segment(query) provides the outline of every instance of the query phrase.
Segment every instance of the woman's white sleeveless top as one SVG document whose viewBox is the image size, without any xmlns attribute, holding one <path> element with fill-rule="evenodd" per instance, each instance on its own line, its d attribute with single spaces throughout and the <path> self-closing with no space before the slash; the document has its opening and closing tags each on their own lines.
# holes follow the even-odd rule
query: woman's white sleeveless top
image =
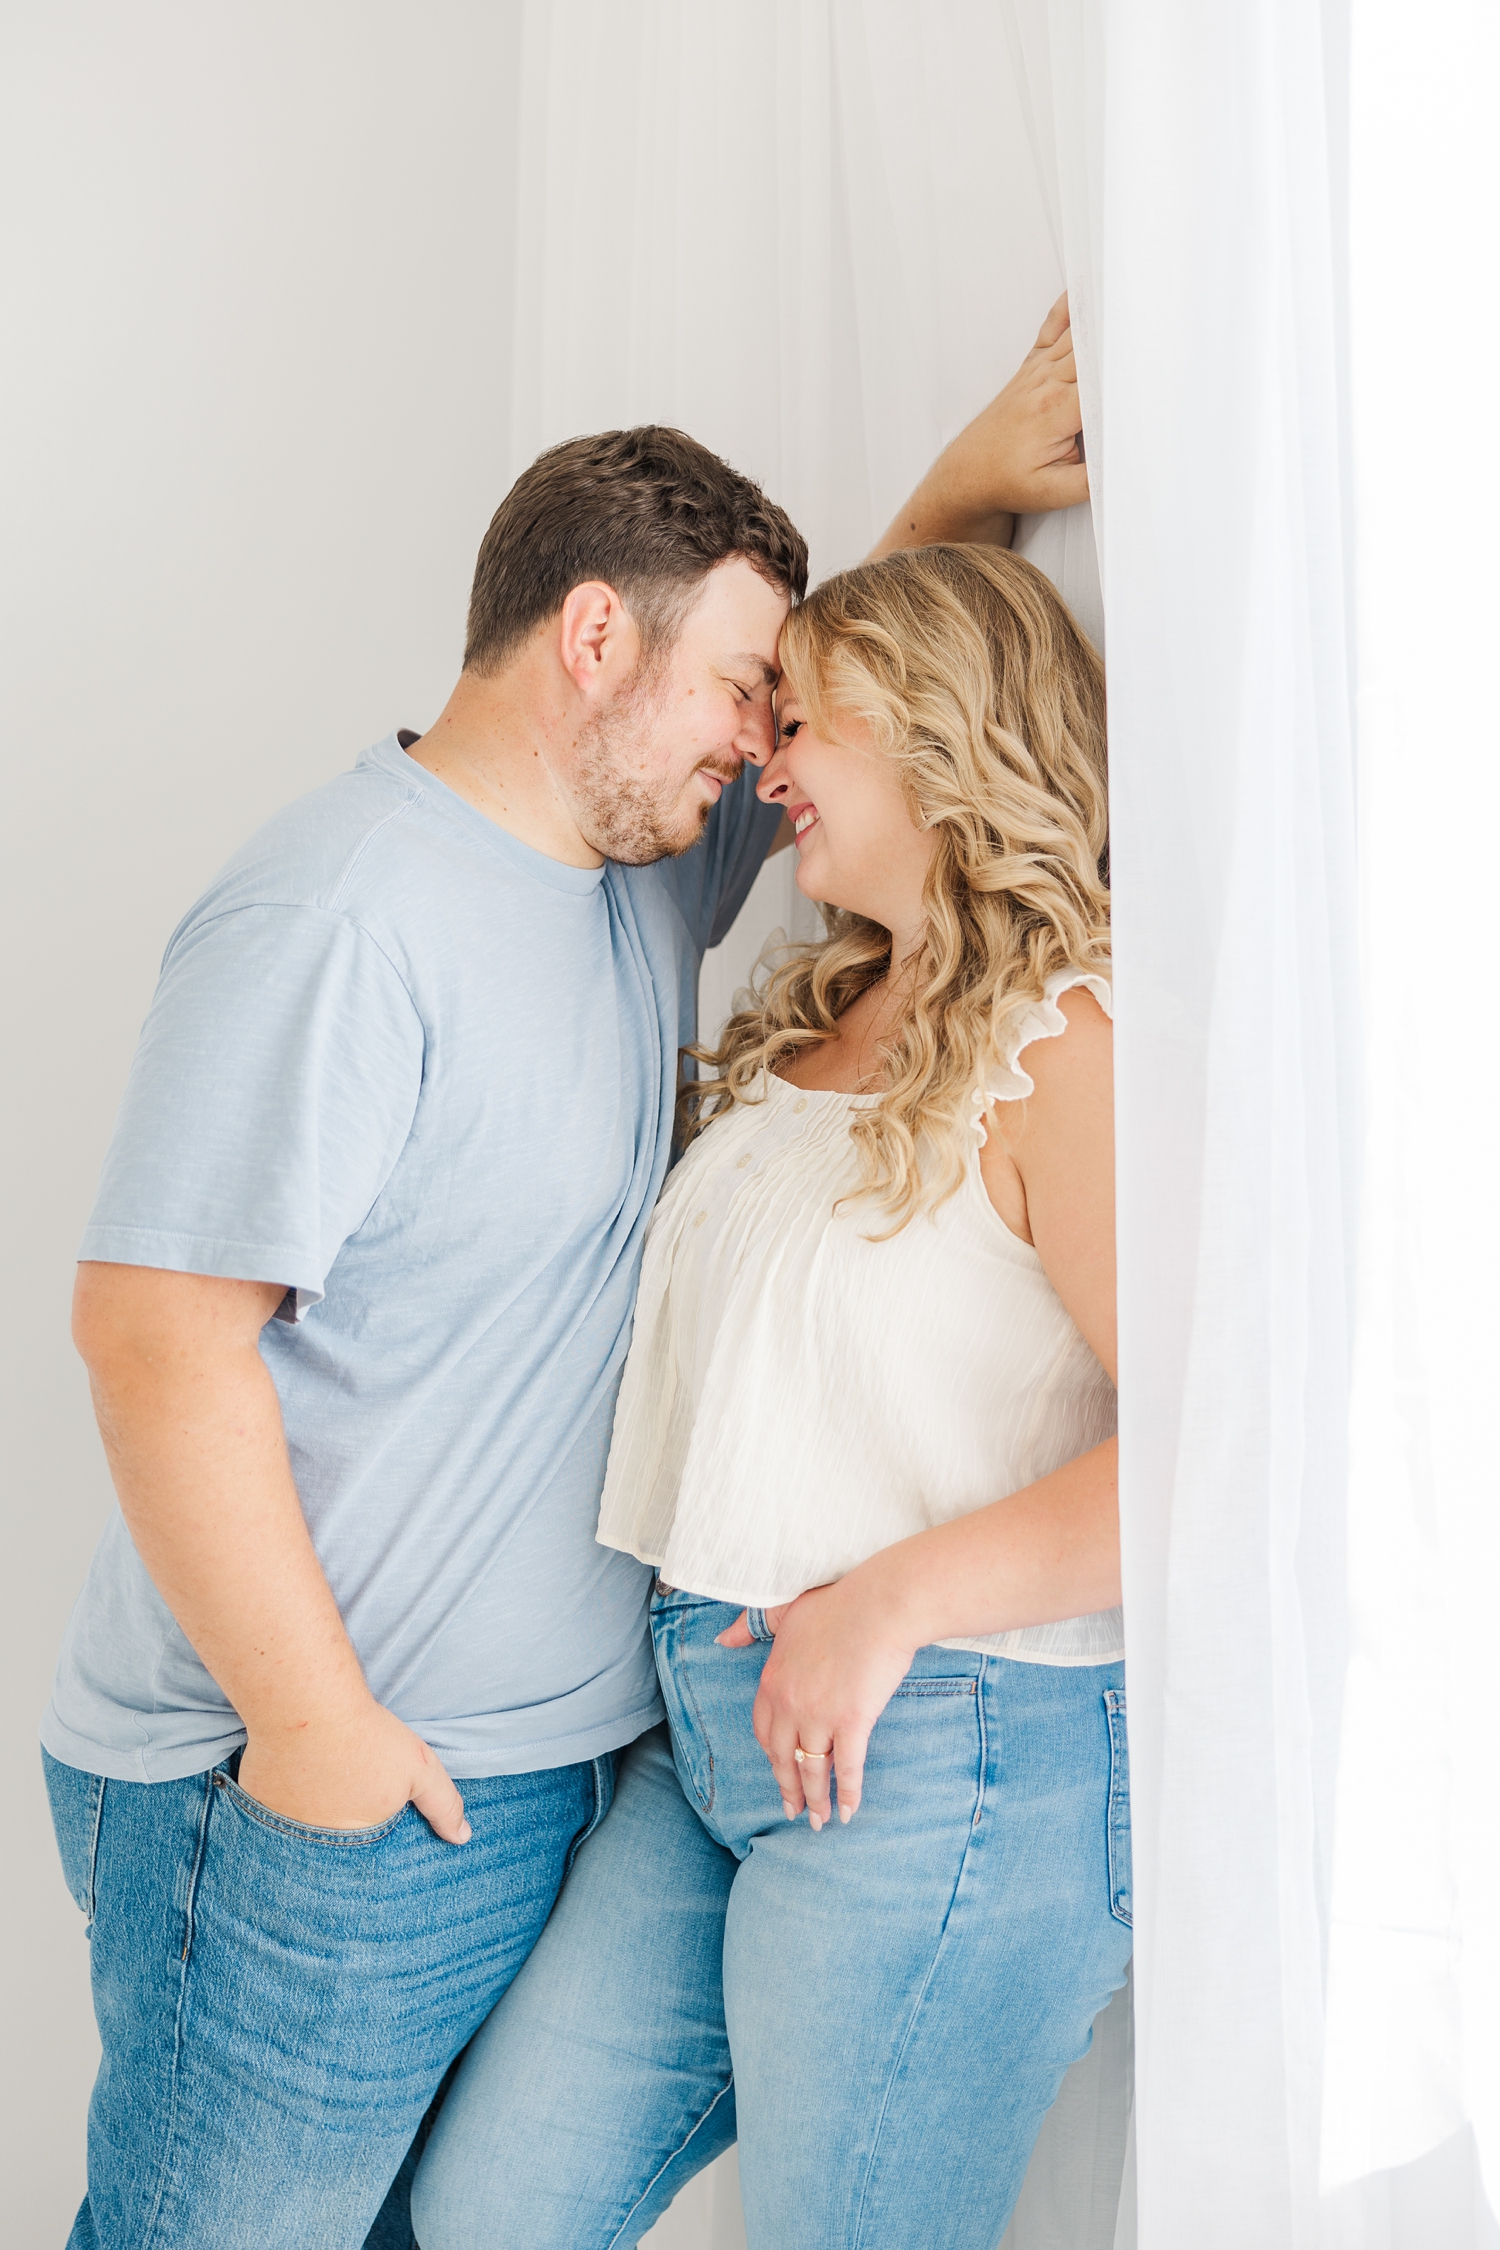
<svg viewBox="0 0 1500 2250">
<path fill-rule="evenodd" d="M 880 1548 L 1008 1495 L 1103 1441 L 1115 1430 L 1114 1387 L 1050 1285 L 1037 1252 L 1007 1229 L 988 1199 L 978 1164 L 987 1101 L 1024 1098 L 1034 1087 L 1017 1060 L 1025 1044 L 1067 1030 L 1056 994 L 1081 983 L 1109 1010 L 1110 984 L 1099 974 L 1062 972 L 1013 1033 L 975 1101 L 975 1130 L 961 1190 L 884 1242 L 868 1240 L 888 1222 L 868 1197 L 835 1208 L 860 1182 L 849 1130 L 851 1112 L 876 1097 L 805 1091 L 771 1075 L 761 1103 L 738 1105 L 706 1127 L 670 1175 L 649 1228 L 632 1344 L 617 1406 L 598 1539 L 656 1566 L 669 1585 L 739 1605 L 769 1607 L 839 1576 Z M 1118 1610 L 944 1644 L 1049 1664 L 1103 1663 L 1123 1655 L 1122 1613 Z"/>
</svg>

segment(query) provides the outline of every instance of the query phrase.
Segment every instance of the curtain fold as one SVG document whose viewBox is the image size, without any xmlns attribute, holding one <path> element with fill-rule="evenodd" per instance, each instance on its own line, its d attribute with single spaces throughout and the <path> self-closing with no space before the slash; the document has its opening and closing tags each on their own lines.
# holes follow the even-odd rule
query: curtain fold
<svg viewBox="0 0 1500 2250">
<path fill-rule="evenodd" d="M 1324 1920 L 1345 1638 L 1342 1561 L 1359 1004 L 1341 425 L 1337 195 L 1319 12 L 1293 0 L 1206 11 L 1191 0 L 1113 0 L 1104 20 L 1103 243 L 1100 286 L 1102 575 L 1109 622 L 1117 1043 L 1123 1529 L 1136 1871 L 1137 2139 L 1140 2241 L 1155 2250 L 1305 2245 L 1316 2238 Z"/>
</svg>

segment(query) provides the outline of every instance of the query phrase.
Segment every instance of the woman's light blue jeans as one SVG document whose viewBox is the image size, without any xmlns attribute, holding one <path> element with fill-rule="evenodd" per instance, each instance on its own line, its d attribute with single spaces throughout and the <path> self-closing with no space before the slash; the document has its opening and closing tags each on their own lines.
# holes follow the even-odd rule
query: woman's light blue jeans
<svg viewBox="0 0 1500 2250">
<path fill-rule="evenodd" d="M 926 1647 L 873 1733 L 862 1804 L 850 1827 L 789 1824 L 750 1718 L 765 1647 L 729 1652 L 714 1645 L 734 1609 L 663 1589 L 652 1606 L 658 1661 L 671 1721 L 621 1755 L 613 1810 L 580 1853 L 544 1935 L 462 2062 L 418 2170 L 412 2210 L 421 2250 L 620 2250 L 639 2241 L 688 2179 L 738 2136 L 749 2250 L 996 2250 L 1037 2133 L 1067 2068 L 1088 2047 L 1093 2019 L 1125 1977 L 1130 1950 L 1128 1782 L 1122 1666 L 1049 1667 Z"/>
</svg>

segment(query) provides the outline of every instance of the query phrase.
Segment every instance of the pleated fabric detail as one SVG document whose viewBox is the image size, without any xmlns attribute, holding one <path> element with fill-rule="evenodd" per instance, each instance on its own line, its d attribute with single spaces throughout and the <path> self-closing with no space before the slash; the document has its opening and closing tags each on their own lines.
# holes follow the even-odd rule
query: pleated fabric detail
<svg viewBox="0 0 1500 2250">
<path fill-rule="evenodd" d="M 755 1103 L 738 1105 L 699 1135 L 669 1178 L 649 1228 L 632 1345 L 618 1403 L 598 1538 L 655 1566 L 669 1584 L 709 1597 L 766 1608 L 837 1577 L 882 1547 L 1006 1496 L 1101 1442 L 1115 1431 L 1115 1389 L 1050 1285 L 1037 1252 L 1009 1231 L 988 1200 L 973 1139 L 961 1190 L 884 1242 L 869 1239 L 889 1223 L 879 1205 L 860 1195 L 850 1116 L 876 1097 L 807 1091 L 768 1076 Z M 1124 1652 L 1119 1609 L 947 1645 L 1059 1665 L 1114 1661 Z M 1085 981 L 1108 1008 L 1108 983 L 1094 975 L 1055 979 L 985 1090 L 993 1100 L 1032 1091 L 1014 1059 L 1028 1039 L 1066 1030 L 1055 992 Z"/>
</svg>

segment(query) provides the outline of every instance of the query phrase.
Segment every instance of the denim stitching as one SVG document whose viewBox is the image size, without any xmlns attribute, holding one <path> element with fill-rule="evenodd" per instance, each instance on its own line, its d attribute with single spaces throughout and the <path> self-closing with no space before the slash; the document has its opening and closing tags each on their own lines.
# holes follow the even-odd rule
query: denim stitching
<svg viewBox="0 0 1500 2250">
<path fill-rule="evenodd" d="M 184 1943 L 179 1970 L 179 1995 L 175 2014 L 170 2103 L 156 2195 L 142 2237 L 142 2250 L 151 2250 L 165 2200 L 172 2163 L 178 2110 L 188 1967 L 195 1920 L 196 1895 L 206 1850 L 210 1810 L 217 1771 L 210 1771 L 205 1778 L 195 1854 L 187 1888 Z"/>
<path fill-rule="evenodd" d="M 978 1824 L 976 1818 L 962 1854 L 939 1935 L 922 1986 L 913 2003 L 899 2049 L 893 2061 L 869 2151 L 853 2233 L 850 2240 L 850 2250 L 859 2250 L 864 2238 L 864 2218 L 869 2189 L 886 2117 L 906 2050 L 911 2041 L 930 1985 L 945 1947 L 948 1928 L 967 1865 L 975 1828 Z M 978 1772 L 978 1794 L 982 1800 L 987 1780 L 987 1732 L 982 1721 L 983 1698 L 976 1699 L 980 1753 Z"/>
<path fill-rule="evenodd" d="M 1133 1928 L 1133 1901 L 1131 1880 L 1121 1880 L 1130 1846 L 1128 1727 L 1126 1696 L 1122 1690 L 1106 1689 L 1103 1696 L 1106 1711 L 1110 1746 L 1110 1768 L 1106 1836 L 1110 1911 L 1112 1916 L 1126 1927 Z"/>
<path fill-rule="evenodd" d="M 682 1634 L 676 1636 L 676 1662 L 673 1667 L 673 1677 L 679 1693 L 690 1707 L 708 1764 L 708 1794 L 705 1800 L 695 1778 L 694 1793 L 699 1797 L 702 1810 L 706 1814 L 712 1811 L 716 1797 L 716 1767 L 712 1745 L 691 1685 L 682 1645 Z"/>
<path fill-rule="evenodd" d="M 215 1772 L 214 1784 L 228 1793 L 236 1808 L 260 1825 L 284 1836 L 339 1848 L 357 1848 L 378 1842 L 393 1830 L 407 1809 L 405 1804 L 386 1821 L 371 1827 L 348 1830 L 318 1827 L 294 1821 L 263 1806 L 241 1789 L 230 1775 Z"/>
<path fill-rule="evenodd" d="M 616 2231 L 603 2250 L 617 2250 L 634 2213 L 638 2211 L 653 2188 L 677 2157 L 685 2151 L 733 2086 L 732 2075 L 679 2146 L 670 2153 L 658 2170 L 647 2183 Z"/>
<path fill-rule="evenodd" d="M 607 1799 L 605 1789 L 605 1758 L 596 1756 L 592 1761 L 594 1792 L 594 1808 L 588 1823 L 573 1840 L 565 1860 L 564 1877 L 570 1872 L 578 1853 L 599 1826 L 612 1799 L 612 1788 Z"/>
<path fill-rule="evenodd" d="M 91 1793 L 93 1816 L 90 1839 L 84 1901 L 80 1902 L 85 1913 L 87 1930 L 91 1931 L 96 1911 L 98 1854 L 104 1802 L 107 1785 L 105 1777 L 93 1776 Z"/>
</svg>

